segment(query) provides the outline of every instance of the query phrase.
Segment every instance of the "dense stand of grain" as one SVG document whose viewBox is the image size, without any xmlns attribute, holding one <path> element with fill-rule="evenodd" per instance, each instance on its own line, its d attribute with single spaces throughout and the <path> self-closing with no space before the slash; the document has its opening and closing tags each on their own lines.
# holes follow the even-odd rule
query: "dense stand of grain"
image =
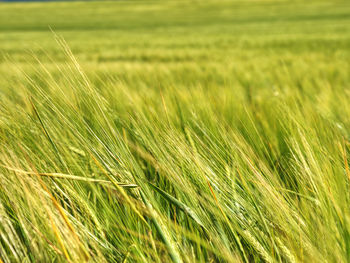
<svg viewBox="0 0 350 263">
<path fill-rule="evenodd" d="M 167 1 L 124 1 L 25 3 L 0 3 L 0 262 L 222 262 L 346 262 L 350 260 L 350 194 L 349 190 L 350 122 L 350 3 L 346 1 L 213 1 Z"/>
</svg>

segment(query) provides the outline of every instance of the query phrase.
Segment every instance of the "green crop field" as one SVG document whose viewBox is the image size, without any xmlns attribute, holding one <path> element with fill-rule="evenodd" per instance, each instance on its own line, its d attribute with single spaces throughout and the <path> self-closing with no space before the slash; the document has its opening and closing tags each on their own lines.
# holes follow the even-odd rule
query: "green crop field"
<svg viewBox="0 0 350 263">
<path fill-rule="evenodd" d="M 0 3 L 0 262 L 185 262 L 350 262 L 350 1 L 224 0 L 165 0 L 160 1 L 17 2 Z"/>
</svg>

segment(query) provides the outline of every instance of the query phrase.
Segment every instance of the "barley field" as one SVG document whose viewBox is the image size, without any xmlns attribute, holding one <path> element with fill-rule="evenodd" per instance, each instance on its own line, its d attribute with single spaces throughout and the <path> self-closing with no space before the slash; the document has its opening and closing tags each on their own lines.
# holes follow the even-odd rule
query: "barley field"
<svg viewBox="0 0 350 263">
<path fill-rule="evenodd" d="M 350 2 L 334 0 L 291 1 L 287 0 L 200 0 L 126 1 L 0 2 L 0 262 L 184 262 L 350 262 Z"/>
</svg>

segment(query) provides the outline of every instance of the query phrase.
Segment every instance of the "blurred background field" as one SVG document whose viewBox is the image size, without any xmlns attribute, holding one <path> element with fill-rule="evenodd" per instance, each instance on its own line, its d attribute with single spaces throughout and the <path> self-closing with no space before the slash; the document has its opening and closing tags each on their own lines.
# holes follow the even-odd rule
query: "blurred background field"
<svg viewBox="0 0 350 263">
<path fill-rule="evenodd" d="M 174 1 L 104 1 L 96 2 L 0 3 L 0 34 L 1 74 L 10 75 L 9 68 L 13 67 L 5 57 L 9 56 L 16 66 L 25 67 L 33 61 L 32 53 L 49 67 L 66 59 L 61 47 L 56 43 L 50 28 L 65 39 L 80 63 L 89 75 L 116 77 L 134 88 L 142 85 L 153 86 L 155 78 L 161 85 L 210 86 L 223 86 L 225 82 L 238 86 L 251 85 L 259 89 L 287 86 L 284 77 L 292 73 L 299 82 L 334 79 L 334 84 L 344 85 L 342 76 L 348 71 L 349 49 L 349 19 L 350 7 L 346 1 L 257 1 Z"/>
</svg>

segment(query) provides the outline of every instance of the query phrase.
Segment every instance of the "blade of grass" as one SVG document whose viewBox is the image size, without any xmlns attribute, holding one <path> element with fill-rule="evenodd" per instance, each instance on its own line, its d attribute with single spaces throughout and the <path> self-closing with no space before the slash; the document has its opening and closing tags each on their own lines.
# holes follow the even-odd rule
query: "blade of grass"
<svg viewBox="0 0 350 263">
<path fill-rule="evenodd" d="M 14 172 L 29 175 L 37 175 L 50 177 L 54 178 L 58 178 L 72 180 L 87 182 L 95 183 L 110 184 L 114 184 L 110 181 L 101 179 L 97 179 L 79 176 L 66 174 L 58 173 L 39 173 L 25 171 L 18 169 L 2 165 L 0 165 L 2 167 Z M 121 183 L 117 183 L 120 187 L 129 188 L 137 188 L 138 186 L 134 184 Z"/>
<path fill-rule="evenodd" d="M 189 207 L 184 204 L 174 197 L 164 191 L 156 186 L 149 182 L 148 182 L 150 186 L 160 194 L 168 201 L 191 217 L 193 220 L 203 228 L 205 229 L 204 225 L 194 211 Z"/>
</svg>

